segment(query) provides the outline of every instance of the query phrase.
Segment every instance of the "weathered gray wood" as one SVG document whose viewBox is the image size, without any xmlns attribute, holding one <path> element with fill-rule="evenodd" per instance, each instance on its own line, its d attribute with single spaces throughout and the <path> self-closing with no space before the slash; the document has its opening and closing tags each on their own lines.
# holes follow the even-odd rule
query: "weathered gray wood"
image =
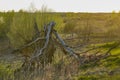
<svg viewBox="0 0 120 80">
<path fill-rule="evenodd" d="M 78 60 L 80 60 L 79 56 L 72 50 L 73 49 L 67 46 L 67 45 L 59 35 L 55 30 L 53 32 L 56 37 L 64 48 L 69 54 L 73 56 Z"/>
<path fill-rule="evenodd" d="M 56 41 L 59 43 L 61 44 L 59 44 L 61 48 L 63 48 L 64 51 L 68 53 L 72 56 L 76 58 L 77 60 L 82 61 L 81 59 L 83 59 L 78 55 L 80 54 L 76 54 L 71 47 L 68 46 L 60 36 L 57 32 L 58 31 L 55 31 L 53 27 L 55 26 L 55 22 L 51 22 L 47 25 L 46 25 L 44 30 L 45 34 L 45 38 L 41 38 L 39 37 L 35 39 L 35 40 L 28 44 L 24 46 L 19 49 L 16 50 L 21 50 L 25 48 L 30 46 L 40 40 L 44 40 L 44 41 L 43 45 L 44 44 L 41 49 L 40 47 L 32 57 L 31 59 L 38 58 L 39 58 L 41 54 L 44 54 L 45 49 L 47 49 L 48 44 L 49 46 L 50 38 L 53 37 L 52 34 L 53 33 L 56 38 Z M 115 47 L 119 45 L 120 44 L 118 44 L 114 46 L 107 51 L 105 55 L 108 55 L 108 53 L 111 53 L 109 52 L 115 48 Z M 82 52 L 80 53 L 85 53 L 95 49 L 100 48 L 101 47 L 97 47 L 92 49 L 91 49 L 84 52 Z"/>
<path fill-rule="evenodd" d="M 31 57 L 34 58 L 39 57 L 47 47 L 49 43 L 52 30 L 55 24 L 54 22 L 50 22 L 49 26 L 48 24 L 46 31 L 47 29 L 47 33 L 45 39 L 45 43 L 43 47 L 43 48 L 40 49 L 35 56 Z"/>
</svg>

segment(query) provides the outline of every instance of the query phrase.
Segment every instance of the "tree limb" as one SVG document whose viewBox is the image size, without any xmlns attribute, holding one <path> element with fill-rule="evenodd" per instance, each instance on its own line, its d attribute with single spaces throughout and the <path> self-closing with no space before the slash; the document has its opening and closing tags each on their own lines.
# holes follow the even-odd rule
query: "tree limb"
<svg viewBox="0 0 120 80">
<path fill-rule="evenodd" d="M 50 22 L 50 23 L 47 27 L 47 31 L 48 29 L 45 39 L 45 43 L 43 47 L 43 48 L 40 49 L 35 56 L 32 57 L 32 59 L 40 56 L 47 47 L 48 46 L 51 35 L 52 30 L 55 25 L 55 23 L 54 22 Z"/>
<path fill-rule="evenodd" d="M 58 34 L 55 30 L 53 32 L 56 37 L 59 41 L 60 43 L 69 54 L 73 56 L 78 60 L 80 60 L 78 55 L 69 47 L 67 45 L 63 40 Z"/>
</svg>

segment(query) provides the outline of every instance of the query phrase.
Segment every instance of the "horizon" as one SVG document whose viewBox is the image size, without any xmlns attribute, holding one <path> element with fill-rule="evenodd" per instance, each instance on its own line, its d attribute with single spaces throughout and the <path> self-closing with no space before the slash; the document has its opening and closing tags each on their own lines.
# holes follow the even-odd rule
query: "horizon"
<svg viewBox="0 0 120 80">
<path fill-rule="evenodd" d="M 89 1 L 91 0 L 83 0 L 85 1 L 78 0 L 74 1 L 70 0 L 63 1 L 63 0 L 58 1 L 54 0 L 29 0 L 30 1 L 26 0 L 17 1 L 15 0 L 10 1 L 4 0 L 5 1 L 1 0 L 0 1 L 0 6 L 1 4 L 0 11 L 1 12 L 7 12 L 13 10 L 16 12 L 17 12 L 22 9 L 23 10 L 27 11 L 29 10 L 31 5 L 38 10 L 40 10 L 40 8 L 44 5 L 48 7 L 49 8 L 54 10 L 54 12 L 67 12 L 82 13 L 110 13 L 114 11 L 116 12 L 120 12 L 120 4 L 119 6 L 120 1 L 118 0 L 115 1 L 113 0 L 106 1 L 104 0 L 105 1 L 101 0 L 102 1 L 95 0 Z"/>
</svg>

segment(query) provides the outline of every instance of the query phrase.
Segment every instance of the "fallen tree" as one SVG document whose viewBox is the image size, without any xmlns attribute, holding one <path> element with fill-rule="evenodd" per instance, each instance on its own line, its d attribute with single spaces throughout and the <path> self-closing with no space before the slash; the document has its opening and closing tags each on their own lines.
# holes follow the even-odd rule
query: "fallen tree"
<svg viewBox="0 0 120 80">
<path fill-rule="evenodd" d="M 79 63 L 83 63 L 85 61 L 82 59 L 84 56 L 85 55 L 80 56 L 80 54 L 86 53 L 92 50 L 94 50 L 102 47 L 95 47 L 91 49 L 87 50 L 83 52 L 78 53 L 74 52 L 75 51 L 64 42 L 64 41 L 57 32 L 54 28 L 55 24 L 55 22 L 51 22 L 48 24 L 44 26 L 44 32 L 43 30 L 44 36 L 45 37 L 41 36 L 40 35 L 41 32 L 38 30 L 38 27 L 35 21 L 35 25 L 34 28 L 35 26 L 35 31 L 37 32 L 35 36 L 37 36 L 36 39 L 35 39 L 29 43 L 25 45 L 20 48 L 13 51 L 13 52 L 20 51 L 37 43 L 38 42 L 39 42 L 38 46 L 40 47 L 37 47 L 36 51 L 34 51 L 34 53 L 30 56 L 29 57 L 29 62 L 33 62 L 34 61 L 38 62 L 40 61 L 41 63 L 42 59 L 41 59 L 42 57 L 40 56 L 44 55 L 43 59 L 44 58 L 46 57 L 50 59 L 46 59 L 46 62 L 51 62 L 52 60 L 53 55 L 56 49 L 55 50 L 55 46 L 57 46 L 58 45 L 61 49 L 63 52 L 67 53 L 71 56 L 73 56 L 77 61 L 78 59 Z M 101 56 L 105 57 L 109 55 L 110 51 L 114 49 L 115 48 L 120 45 L 120 43 L 115 43 L 115 45 L 109 49 L 108 50 L 105 54 L 101 55 Z M 93 55 L 99 54 L 97 53 Z M 93 56 L 92 54 L 91 56 Z M 91 59 L 93 59 L 92 57 Z"/>
<path fill-rule="evenodd" d="M 54 43 L 55 41 L 55 44 L 60 43 L 58 44 L 62 46 L 59 47 L 64 47 L 62 48 L 72 56 L 78 60 L 79 60 L 79 55 L 78 55 L 72 50 L 73 49 L 69 47 L 63 40 L 57 32 L 58 31 L 54 30 L 55 22 L 50 22 L 47 26 L 43 26 L 45 27 L 44 31 L 45 37 L 37 37 L 36 39 L 29 43 L 19 48 L 14 50 L 13 52 L 20 51 L 26 48 L 31 46 L 39 41 L 41 41 L 39 45 L 41 46 L 42 45 L 40 44 L 44 44 L 42 46 L 39 50 L 38 48 L 37 50 L 31 57 L 30 55 L 30 60 L 34 60 L 34 59 L 38 58 L 45 53 L 45 49 L 47 51 L 49 48 L 48 47 L 52 41 Z"/>
<path fill-rule="evenodd" d="M 120 45 L 120 43 L 115 43 L 115 45 L 109 49 L 107 50 L 105 54 L 103 54 L 97 55 L 101 52 L 99 51 L 94 54 L 88 56 L 87 57 L 85 53 L 85 55 L 80 55 L 82 54 L 90 51 L 96 49 L 101 48 L 99 47 L 90 49 L 86 51 L 80 53 L 76 53 L 72 48 L 67 45 L 57 32 L 54 28 L 55 24 L 55 22 L 50 22 L 50 23 L 44 26 L 44 31 L 40 32 L 38 29 L 36 23 L 35 25 L 35 29 L 37 33 L 36 34 L 37 37 L 33 39 L 34 40 L 29 43 L 23 46 L 18 49 L 14 50 L 13 52 L 19 51 L 23 51 L 22 50 L 35 45 L 38 45 L 34 47 L 34 50 L 31 56 L 30 54 L 29 57 L 25 58 L 25 59 L 21 68 L 15 71 L 15 75 L 16 73 L 17 72 L 22 71 L 26 71 L 27 74 L 27 71 L 34 71 L 35 69 L 40 67 L 41 66 L 45 67 L 45 64 L 52 62 L 52 59 L 54 56 L 55 51 L 57 47 L 61 47 L 59 48 L 66 54 L 68 54 L 76 59 L 80 65 L 91 62 L 95 62 L 105 58 L 109 56 L 110 56 L 110 51 L 114 49 L 115 48 Z M 42 36 L 39 35 L 42 34 Z"/>
</svg>

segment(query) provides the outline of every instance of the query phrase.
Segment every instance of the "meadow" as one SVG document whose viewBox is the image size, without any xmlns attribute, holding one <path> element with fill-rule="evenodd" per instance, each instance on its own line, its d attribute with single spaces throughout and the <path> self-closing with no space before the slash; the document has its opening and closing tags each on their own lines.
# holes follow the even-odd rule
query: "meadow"
<svg viewBox="0 0 120 80">
<path fill-rule="evenodd" d="M 70 13 L 72 12 L 65 13 L 53 12 L 49 12 L 48 13 L 46 9 L 42 9 L 45 11 L 32 12 L 28 12 L 20 10 L 19 12 L 9 11 L 11 12 L 0 12 L 0 80 L 119 80 L 120 78 L 120 37 L 119 33 L 120 29 L 120 13 Z M 46 35 L 49 30 L 45 29 L 50 25 L 51 20 L 52 21 L 56 22 L 55 23 L 54 29 L 50 32 L 49 37 L 50 35 L 49 43 L 46 48 L 43 52 L 44 54 L 40 56 L 38 56 L 39 58 L 40 66 L 36 59 L 35 58 L 36 62 L 32 65 L 33 64 L 26 66 L 23 70 L 23 63 L 29 61 L 32 57 L 32 55 L 37 54 L 37 50 L 41 50 L 41 48 L 45 45 L 42 43 L 46 43 L 47 39 Z M 62 42 L 58 42 L 61 41 L 55 37 L 55 29 L 58 34 L 59 34 L 66 44 L 67 45 L 62 45 Z M 74 55 L 78 55 L 81 61 L 77 61 Z M 38 38 L 44 38 L 42 39 L 37 41 Z M 70 54 L 72 50 L 74 54 Z M 70 49 L 70 52 L 69 51 L 68 49 Z M 30 68 L 32 69 L 27 69 Z"/>
</svg>

